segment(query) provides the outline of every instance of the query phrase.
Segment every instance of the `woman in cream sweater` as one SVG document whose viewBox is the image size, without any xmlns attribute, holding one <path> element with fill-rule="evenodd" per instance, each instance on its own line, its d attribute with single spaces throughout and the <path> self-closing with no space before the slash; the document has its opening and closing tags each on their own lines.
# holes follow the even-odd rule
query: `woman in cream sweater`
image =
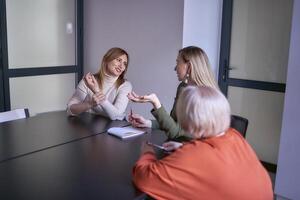
<svg viewBox="0 0 300 200">
<path fill-rule="evenodd" d="M 124 76 L 127 70 L 128 66 L 129 58 L 128 53 L 124 50 L 120 48 L 112 48 L 104 55 L 99 72 L 93 76 L 90 72 L 80 81 L 73 95 L 69 101 L 67 105 L 67 113 L 72 116 L 77 115 L 83 112 L 88 112 L 105 116 L 113 120 L 122 120 L 125 116 L 125 112 L 128 102 L 127 94 L 131 92 L 132 86 L 129 81 L 125 80 Z"/>
</svg>

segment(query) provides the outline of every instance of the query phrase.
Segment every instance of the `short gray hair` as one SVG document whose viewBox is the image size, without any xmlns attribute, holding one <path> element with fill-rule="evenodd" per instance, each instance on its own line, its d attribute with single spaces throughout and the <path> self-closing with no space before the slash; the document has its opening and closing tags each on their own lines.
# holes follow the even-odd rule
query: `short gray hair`
<svg viewBox="0 0 300 200">
<path fill-rule="evenodd" d="M 178 100 L 177 105 L 177 115 L 178 121 L 184 130 L 190 133 L 196 138 L 206 138 L 216 136 L 225 131 L 229 128 L 230 122 L 230 107 L 228 102 L 225 96 L 218 90 L 210 87 L 198 86 L 187 86 L 181 93 Z"/>
</svg>

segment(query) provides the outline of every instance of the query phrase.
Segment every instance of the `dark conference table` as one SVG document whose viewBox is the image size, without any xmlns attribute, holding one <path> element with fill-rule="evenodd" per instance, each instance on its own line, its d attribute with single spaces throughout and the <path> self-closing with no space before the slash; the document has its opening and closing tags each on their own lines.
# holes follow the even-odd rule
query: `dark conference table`
<svg viewBox="0 0 300 200">
<path fill-rule="evenodd" d="M 166 136 L 161 131 L 148 129 L 146 134 L 124 140 L 111 136 L 106 133 L 107 129 L 115 126 L 119 127 L 128 125 L 127 121 L 111 121 L 105 118 L 92 115 L 87 113 L 78 117 L 74 117 L 68 118 L 64 112 L 50 112 L 30 118 L 8 122 L 0 124 L 0 157 L 2 161 L 0 163 L 0 199 L 126 199 L 139 199 L 145 196 L 135 188 L 131 181 L 132 171 L 132 167 L 139 157 L 141 145 L 143 141 L 148 140 L 158 144 L 162 144 L 166 140 Z"/>
<path fill-rule="evenodd" d="M 65 111 L 60 111 L 56 112 L 51 112 L 37 115 L 26 119 L 22 119 L 14 121 L 6 122 L 0 124 L 0 163 L 6 160 L 14 158 L 34 152 L 49 148 L 54 146 L 63 144 L 94 135 L 106 132 L 107 129 L 114 126 L 120 126 L 118 127 L 129 125 L 129 123 L 125 121 L 112 121 L 106 118 L 87 113 L 83 113 L 79 118 L 75 117 L 68 117 Z"/>
</svg>

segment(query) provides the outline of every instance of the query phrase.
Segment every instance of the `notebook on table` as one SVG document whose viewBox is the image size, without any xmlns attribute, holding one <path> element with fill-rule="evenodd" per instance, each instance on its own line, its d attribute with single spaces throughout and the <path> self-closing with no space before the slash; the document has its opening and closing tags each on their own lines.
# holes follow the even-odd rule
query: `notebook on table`
<svg viewBox="0 0 300 200">
<path fill-rule="evenodd" d="M 108 134 L 109 134 L 113 135 L 122 139 L 133 137 L 146 133 L 146 131 L 142 129 L 131 127 L 133 126 L 128 126 L 124 127 L 114 127 L 110 128 L 107 130 Z"/>
</svg>

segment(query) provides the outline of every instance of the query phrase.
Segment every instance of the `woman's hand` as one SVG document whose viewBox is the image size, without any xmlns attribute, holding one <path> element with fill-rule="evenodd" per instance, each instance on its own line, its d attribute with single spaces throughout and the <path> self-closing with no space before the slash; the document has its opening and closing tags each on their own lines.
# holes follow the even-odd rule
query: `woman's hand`
<svg viewBox="0 0 300 200">
<path fill-rule="evenodd" d="M 85 83 L 90 90 L 94 93 L 99 93 L 100 91 L 99 85 L 98 82 L 93 75 L 90 72 L 88 73 L 84 76 L 84 79 Z"/>
<path fill-rule="evenodd" d="M 183 144 L 178 142 L 170 141 L 168 142 L 167 142 L 162 145 L 165 149 L 167 151 L 173 151 L 181 147 Z"/>
<path fill-rule="evenodd" d="M 138 114 L 133 113 L 131 112 L 128 116 L 128 120 L 131 124 L 133 127 L 142 128 L 151 128 L 152 124 L 151 120 L 146 119 L 142 116 Z"/>
<path fill-rule="evenodd" d="M 99 92 L 95 94 L 94 94 L 91 99 L 90 102 L 90 106 L 93 107 L 94 107 L 102 103 L 106 98 L 106 96 L 100 92 Z"/>
<path fill-rule="evenodd" d="M 155 93 L 150 94 L 148 95 L 144 95 L 142 96 L 138 95 L 133 91 L 129 93 L 128 93 L 127 97 L 132 101 L 138 103 L 143 103 L 150 102 L 152 104 L 155 109 L 157 109 L 161 107 L 161 104 L 158 98 Z"/>
</svg>

